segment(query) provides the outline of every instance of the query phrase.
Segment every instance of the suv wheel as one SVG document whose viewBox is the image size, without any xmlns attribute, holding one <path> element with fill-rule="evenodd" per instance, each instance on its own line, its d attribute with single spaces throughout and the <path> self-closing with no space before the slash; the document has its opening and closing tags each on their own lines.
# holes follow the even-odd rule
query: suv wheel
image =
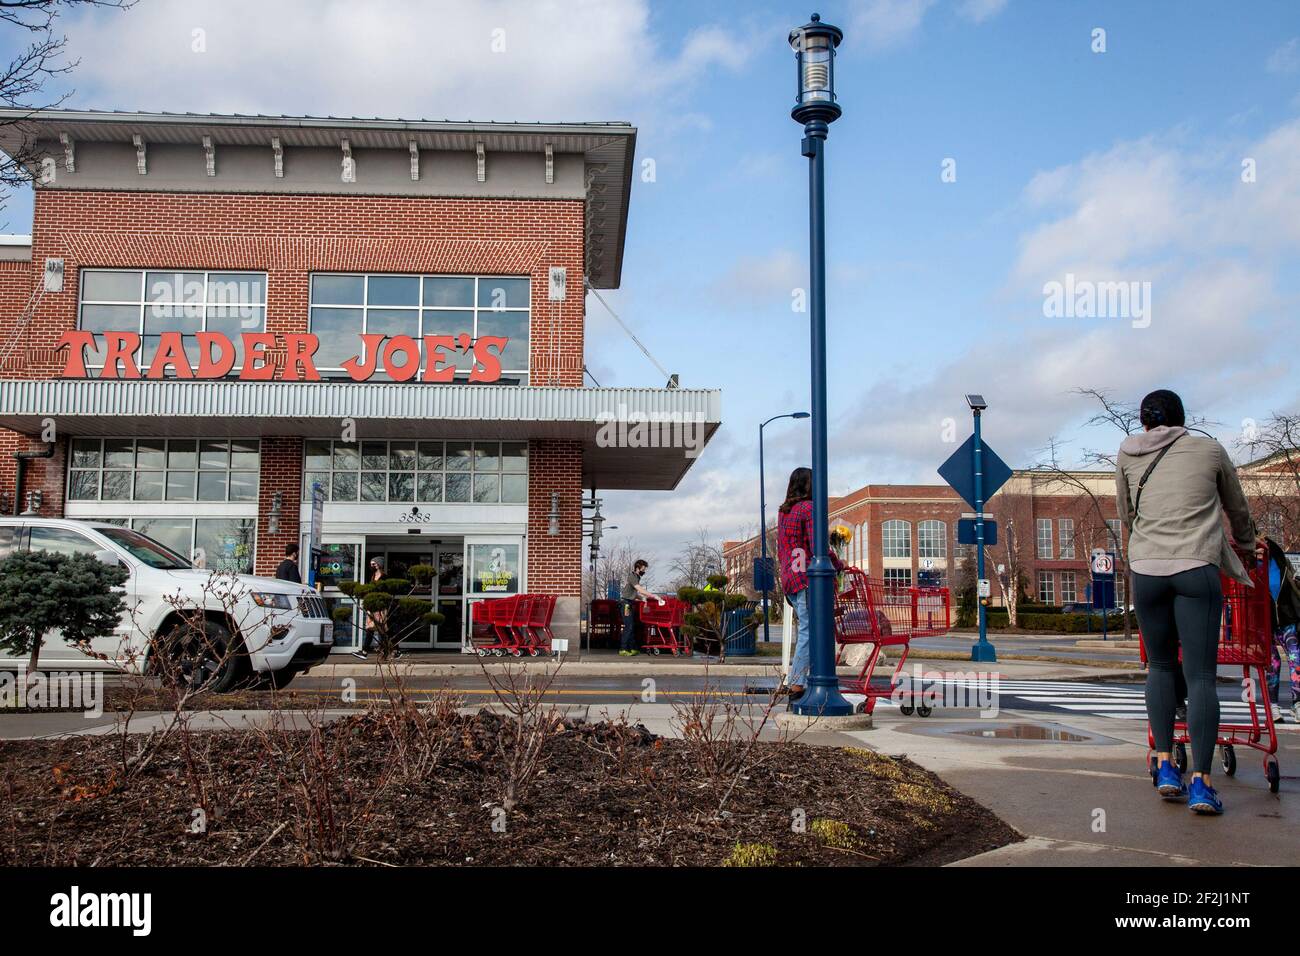
<svg viewBox="0 0 1300 956">
<path fill-rule="evenodd" d="M 205 618 L 201 629 L 183 622 L 174 624 L 162 641 L 162 649 L 165 654 L 161 676 L 166 681 L 174 685 L 222 693 L 232 690 L 240 681 L 247 663 L 232 636 L 230 629 L 220 622 Z"/>
</svg>

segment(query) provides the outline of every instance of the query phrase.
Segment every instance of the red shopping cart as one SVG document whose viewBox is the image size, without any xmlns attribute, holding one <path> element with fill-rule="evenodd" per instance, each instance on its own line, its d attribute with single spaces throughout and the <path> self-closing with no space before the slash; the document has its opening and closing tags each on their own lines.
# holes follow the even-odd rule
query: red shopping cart
<svg viewBox="0 0 1300 956">
<path fill-rule="evenodd" d="M 556 599 L 555 595 L 535 595 L 532 600 L 527 621 L 526 631 L 530 638 L 529 651 L 530 655 L 535 656 L 540 652 L 550 653 L 553 635 L 551 625 Z"/>
<path fill-rule="evenodd" d="M 689 656 L 693 653 L 689 640 L 681 633 L 687 607 L 687 603 L 677 598 L 667 597 L 660 603 L 645 601 L 640 604 L 640 619 L 646 628 L 646 641 L 641 648 L 657 656 L 664 650 L 675 656 Z"/>
<path fill-rule="evenodd" d="M 868 714 L 873 712 L 876 699 L 893 695 L 905 664 L 913 637 L 942 635 L 948 630 L 950 598 L 948 588 L 899 586 L 870 578 L 858 568 L 850 567 L 842 572 L 843 588 L 837 595 L 834 610 L 834 626 L 838 650 L 836 664 L 842 664 L 848 645 L 871 644 L 872 648 L 858 675 L 840 680 L 840 689 L 845 692 L 864 695 L 866 699 L 861 709 Z M 902 652 L 888 685 L 872 685 L 874 669 L 884 647 L 901 646 Z M 930 716 L 932 707 L 907 695 L 900 704 L 903 715 Z"/>
<path fill-rule="evenodd" d="M 517 595 L 508 597 L 483 600 L 472 603 L 471 642 L 475 652 L 479 657 L 507 655 L 522 656 L 525 637 L 520 633 L 528 622 L 529 604 L 529 595 Z M 474 627 L 483 623 L 483 628 Z"/>
<path fill-rule="evenodd" d="M 1223 771 L 1229 776 L 1234 776 L 1237 768 L 1236 746 L 1245 746 L 1263 753 L 1264 774 L 1271 792 L 1277 793 L 1280 786 L 1280 767 L 1276 756 L 1278 740 L 1271 707 L 1267 699 L 1266 669 L 1269 665 L 1273 638 L 1273 620 L 1267 563 L 1258 560 L 1255 552 L 1239 552 L 1254 586 L 1247 586 L 1225 575 L 1220 575 L 1224 599 L 1217 654 L 1217 664 L 1242 667 L 1243 701 L 1248 704 L 1249 724 L 1220 721 L 1216 742 L 1220 748 Z M 1190 741 L 1186 722 L 1175 722 L 1173 759 L 1180 772 L 1186 772 L 1188 765 L 1187 747 Z M 1148 724 L 1148 768 L 1155 786 L 1157 775 L 1154 737 Z M 1147 663 L 1145 643 L 1140 641 L 1141 661 Z"/>
</svg>

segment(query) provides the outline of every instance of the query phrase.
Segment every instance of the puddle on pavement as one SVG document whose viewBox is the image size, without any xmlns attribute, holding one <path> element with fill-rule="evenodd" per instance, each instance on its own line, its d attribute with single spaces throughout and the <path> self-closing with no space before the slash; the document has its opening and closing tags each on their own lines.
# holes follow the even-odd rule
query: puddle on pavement
<svg viewBox="0 0 1300 956">
<path fill-rule="evenodd" d="M 1063 742 L 1072 742 L 1087 741 L 1093 738 L 1079 734 L 1035 724 L 1016 723 L 994 727 L 953 730 L 948 733 L 955 735 L 991 739 L 1006 739 Z"/>
</svg>

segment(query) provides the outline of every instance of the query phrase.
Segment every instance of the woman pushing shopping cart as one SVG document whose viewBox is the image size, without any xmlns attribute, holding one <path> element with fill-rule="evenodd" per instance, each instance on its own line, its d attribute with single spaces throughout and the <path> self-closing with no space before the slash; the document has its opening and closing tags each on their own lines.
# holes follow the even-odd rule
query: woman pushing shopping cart
<svg viewBox="0 0 1300 956">
<path fill-rule="evenodd" d="M 1222 636 L 1227 640 L 1230 662 L 1252 667 L 1261 597 L 1267 607 L 1267 578 L 1262 595 L 1237 553 L 1254 554 L 1258 541 L 1244 493 L 1227 452 L 1214 438 L 1189 434 L 1181 399 L 1172 391 L 1158 390 L 1144 397 L 1139 412 L 1144 432 L 1128 436 L 1120 446 L 1116 470 L 1118 512 L 1129 531 L 1128 560 L 1133 580 L 1133 596 L 1148 673 L 1146 688 L 1153 780 L 1163 799 L 1185 800 L 1192 813 L 1218 815 L 1224 804 L 1210 782 L 1215 746 L 1226 739 L 1230 748 L 1238 739 L 1221 737 L 1217 676 Z M 1174 758 L 1177 696 L 1175 670 L 1181 666 L 1187 684 L 1187 719 L 1180 737 L 1191 749 L 1191 786 Z M 1270 784 L 1277 778 L 1276 743 L 1271 713 L 1266 706 L 1264 724 L 1244 732 L 1252 746 L 1269 736 L 1263 747 Z M 1230 546 L 1222 521 L 1226 513 L 1237 550 Z M 1251 699 L 1264 695 L 1262 679 Z"/>
</svg>

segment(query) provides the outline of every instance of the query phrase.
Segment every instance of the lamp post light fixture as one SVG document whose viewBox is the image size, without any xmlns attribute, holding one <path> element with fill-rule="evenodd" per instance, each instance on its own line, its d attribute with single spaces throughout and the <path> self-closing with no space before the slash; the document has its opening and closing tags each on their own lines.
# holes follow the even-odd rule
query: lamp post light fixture
<svg viewBox="0 0 1300 956">
<path fill-rule="evenodd" d="M 548 528 L 547 532 L 548 536 L 558 536 L 560 533 L 560 496 L 559 492 L 552 492 L 550 500 L 550 510 L 548 516 Z"/>
<path fill-rule="evenodd" d="M 280 529 L 280 517 L 282 513 L 283 505 L 283 492 L 275 492 L 272 496 L 272 503 L 268 515 L 267 530 L 270 535 L 278 534 Z"/>
<path fill-rule="evenodd" d="M 807 569 L 810 636 L 810 670 L 803 695 L 791 705 L 791 712 L 806 716 L 847 716 L 854 710 L 840 693 L 835 668 L 834 634 L 832 626 L 835 572 L 829 553 L 825 287 L 824 148 L 830 124 L 842 115 L 834 90 L 834 56 L 843 34 L 839 28 L 821 22 L 819 14 L 813 14 L 810 22 L 790 32 L 788 39 L 795 53 L 797 70 L 797 99 L 790 116 L 805 128 L 800 152 L 809 159 L 810 219 L 810 280 L 811 382 L 813 549 Z"/>
<path fill-rule="evenodd" d="M 798 419 L 806 419 L 810 417 L 809 412 L 796 412 L 773 416 L 759 425 L 760 505 L 760 529 L 762 580 L 764 585 L 762 589 L 763 642 L 770 642 L 769 613 L 769 590 L 768 583 L 772 576 L 769 569 L 766 542 L 767 529 L 766 522 L 763 429 L 771 422 L 785 418 Z"/>
</svg>

